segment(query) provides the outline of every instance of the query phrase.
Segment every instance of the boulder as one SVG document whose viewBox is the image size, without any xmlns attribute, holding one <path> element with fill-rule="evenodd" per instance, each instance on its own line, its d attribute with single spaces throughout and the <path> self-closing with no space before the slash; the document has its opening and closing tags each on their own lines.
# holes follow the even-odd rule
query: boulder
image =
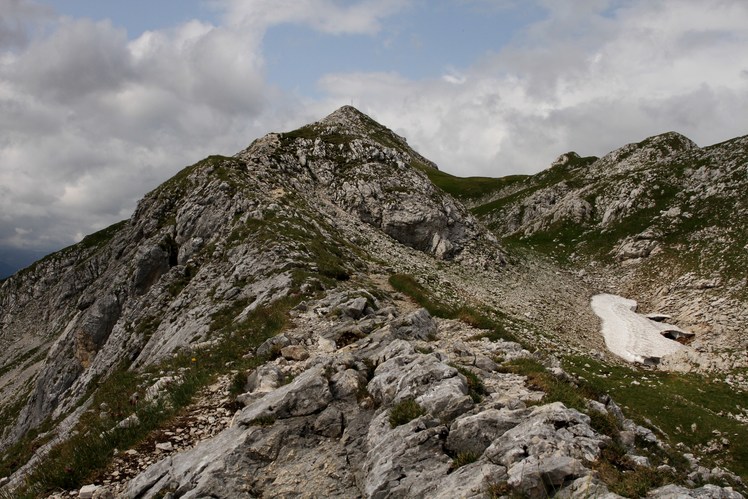
<svg viewBox="0 0 748 499">
<path fill-rule="evenodd" d="M 363 466 L 364 477 L 363 488 L 366 496 L 372 498 L 399 497 L 429 497 L 438 487 L 438 482 L 433 478 L 445 475 L 451 467 L 451 460 L 442 452 L 442 444 L 448 429 L 437 420 L 428 416 L 423 416 L 403 425 L 391 429 L 386 410 L 371 421 L 366 441 L 368 451 Z"/>
<path fill-rule="evenodd" d="M 425 308 L 420 309 L 394 320 L 390 325 L 390 329 L 397 338 L 407 339 L 432 340 L 436 339 L 437 326 L 434 320 Z"/>
<path fill-rule="evenodd" d="M 328 380 L 323 376 L 324 372 L 323 366 L 317 365 L 303 372 L 290 383 L 279 388 L 269 393 L 260 399 L 252 403 L 240 413 L 236 420 L 241 425 L 248 425 L 259 418 L 273 418 L 280 419 L 301 416 L 315 413 L 325 408 L 332 399 L 332 394 L 329 388 Z"/>
<path fill-rule="evenodd" d="M 503 409 L 489 409 L 473 415 L 469 415 L 459 418 L 453 422 L 445 445 L 446 449 L 455 455 L 462 453 L 471 453 L 480 457 L 493 441 L 510 429 L 518 425 L 527 415 L 530 411 L 526 409 L 513 410 Z"/>
<path fill-rule="evenodd" d="M 742 495 L 728 487 L 723 488 L 715 485 L 708 484 L 696 489 L 690 489 L 674 484 L 671 484 L 649 491 L 646 497 L 662 499 L 684 499 L 688 498 L 711 499 L 742 499 Z"/>
<path fill-rule="evenodd" d="M 297 361 L 301 361 L 305 360 L 309 358 L 309 352 L 303 346 L 297 345 L 291 345 L 281 348 L 280 353 L 282 357 L 288 360 Z"/>
<path fill-rule="evenodd" d="M 451 419 L 473 406 L 472 401 L 467 395 L 467 383 L 457 370 L 439 361 L 435 355 L 413 354 L 396 355 L 383 363 L 376 368 L 374 377 L 369 383 L 367 389 L 377 402 L 390 406 L 406 399 L 414 399 L 426 409 L 433 416 Z"/>
</svg>

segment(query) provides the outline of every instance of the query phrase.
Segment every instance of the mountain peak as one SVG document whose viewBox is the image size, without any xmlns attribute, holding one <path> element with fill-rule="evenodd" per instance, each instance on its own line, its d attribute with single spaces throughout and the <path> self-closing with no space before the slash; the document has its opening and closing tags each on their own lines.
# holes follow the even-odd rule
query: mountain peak
<svg viewBox="0 0 748 499">
<path fill-rule="evenodd" d="M 334 128 L 338 131 L 342 131 L 351 134 L 361 134 L 371 136 L 385 132 L 386 134 L 398 139 L 405 144 L 405 139 L 397 135 L 389 129 L 376 121 L 366 114 L 354 107 L 349 105 L 344 105 L 318 122 L 316 124 Z"/>
<path fill-rule="evenodd" d="M 670 131 L 664 133 L 652 136 L 638 143 L 637 145 L 643 147 L 653 147 L 666 150 L 672 152 L 695 149 L 698 149 L 698 145 L 685 136 L 677 132 Z"/>
<path fill-rule="evenodd" d="M 350 105 L 344 105 L 339 108 L 331 113 L 327 116 L 321 120 L 322 122 L 333 121 L 341 121 L 347 119 L 359 119 L 364 118 L 371 119 L 370 117 L 355 107 Z"/>
</svg>

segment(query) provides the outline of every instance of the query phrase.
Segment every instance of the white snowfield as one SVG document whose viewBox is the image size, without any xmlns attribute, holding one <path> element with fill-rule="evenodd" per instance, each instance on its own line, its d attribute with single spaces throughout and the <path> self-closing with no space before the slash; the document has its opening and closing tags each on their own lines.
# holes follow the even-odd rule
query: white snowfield
<svg viewBox="0 0 748 499">
<path fill-rule="evenodd" d="M 607 348 L 613 353 L 630 362 L 637 362 L 645 364 L 657 364 L 661 358 L 685 347 L 681 344 L 662 335 L 667 332 L 670 336 L 692 336 L 693 334 L 677 327 L 663 322 L 657 322 L 637 313 L 637 302 L 620 296 L 608 294 L 599 294 L 592 297 L 591 306 L 596 315 L 600 316 L 602 323 L 602 332 Z"/>
</svg>

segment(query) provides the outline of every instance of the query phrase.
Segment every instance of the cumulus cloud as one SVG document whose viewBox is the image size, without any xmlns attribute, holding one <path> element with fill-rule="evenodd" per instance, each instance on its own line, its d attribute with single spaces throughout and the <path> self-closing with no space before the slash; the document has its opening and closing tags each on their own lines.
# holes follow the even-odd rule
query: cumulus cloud
<svg viewBox="0 0 748 499">
<path fill-rule="evenodd" d="M 24 0 L 0 0 L 0 50 L 18 47 L 24 45 L 28 40 L 28 31 L 30 25 L 52 17 L 52 10 L 46 7 L 30 3 Z"/>
<path fill-rule="evenodd" d="M 540 5 L 547 9 L 545 18 L 529 26 L 511 44 L 462 70 L 458 81 L 452 71 L 432 81 L 409 81 L 392 74 L 344 73 L 325 76 L 319 83 L 332 102 L 358 101 L 377 118 L 395 128 L 444 169 L 462 175 L 504 175 L 521 172 L 531 173 L 546 167 L 558 154 L 574 149 L 580 153 L 601 155 L 623 144 L 672 129 L 681 132 L 703 145 L 748 133 L 746 114 L 729 110 L 748 109 L 748 82 L 744 74 L 748 64 L 748 4 L 738 0 L 632 1 L 620 2 L 596 0 L 581 2 L 541 0 Z M 499 2 L 502 8 L 512 8 L 511 2 Z"/>
</svg>

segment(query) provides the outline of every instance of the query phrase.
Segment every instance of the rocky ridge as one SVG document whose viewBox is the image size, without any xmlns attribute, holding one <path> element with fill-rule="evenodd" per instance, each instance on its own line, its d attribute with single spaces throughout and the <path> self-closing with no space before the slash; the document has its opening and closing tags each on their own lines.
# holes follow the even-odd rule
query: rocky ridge
<svg viewBox="0 0 748 499">
<path fill-rule="evenodd" d="M 292 132 L 266 135 L 233 157 L 212 156 L 184 170 L 141 200 L 131 219 L 96 234 L 5 281 L 0 286 L 0 340 L 6 345 L 0 389 L 8 402 L 2 405 L 5 492 L 31 482 L 31 487 L 64 487 L 90 476 L 71 468 L 53 481 L 38 473 L 73 439 L 118 443 L 108 471 L 96 475 L 98 490 L 86 489 L 85 495 L 198 497 L 208 491 L 220 497 L 271 495 L 422 496 L 442 493 L 497 496 L 515 491 L 537 497 L 563 489 L 571 498 L 622 486 L 597 468 L 599 463 L 626 472 L 647 474 L 664 454 L 636 446 L 636 434 L 664 452 L 675 447 L 619 414 L 609 397 L 597 395 L 573 408 L 535 389 L 548 372 L 574 390 L 581 386 L 553 356 L 574 355 L 609 360 L 587 301 L 600 287 L 544 258 L 521 252 L 510 255 L 461 203 L 428 180 L 437 167 L 408 147 L 405 140 L 349 106 L 320 121 Z M 687 469 L 661 469 L 668 478 L 710 497 L 739 497 L 727 485 L 740 481 L 720 466 L 700 467 L 696 459 Z M 389 288 L 394 279 L 404 280 L 415 300 L 442 317 L 436 319 Z M 402 403 L 419 408 L 417 417 L 402 425 L 388 424 Z M 523 362 L 547 364 L 541 373 L 518 374 Z M 308 490 L 297 480 L 300 475 L 314 477 Z M 441 477 L 438 483 L 424 480 L 424 470 Z M 718 481 L 721 487 L 700 486 L 706 480 Z M 647 481 L 654 495 L 666 494 Z"/>
<path fill-rule="evenodd" d="M 671 132 L 622 147 L 602 157 L 581 157 L 575 153 L 563 154 L 547 171 L 514 182 L 514 192 L 500 196 L 472 210 L 510 245 L 529 246 L 578 271 L 596 288 L 636 299 L 645 311 L 667 311 L 682 328 L 698 333 L 686 358 L 669 364 L 670 369 L 727 369 L 747 366 L 746 341 L 742 326 L 748 319 L 745 273 L 748 240 L 741 226 L 748 213 L 748 136 L 702 148 L 677 133 Z"/>
<path fill-rule="evenodd" d="M 213 436 L 184 444 L 188 426 L 165 432 L 170 444 L 155 443 L 154 459 L 126 450 L 116 461 L 118 471 L 129 455 L 131 463 L 127 473 L 110 472 L 109 478 L 96 486 L 96 497 L 161 497 L 166 492 L 175 497 L 360 497 L 486 497 L 508 489 L 529 497 L 546 497 L 550 492 L 562 497 L 586 497 L 591 494 L 617 498 L 598 477 L 593 464 L 601 459 L 604 451 L 622 441 L 631 470 L 652 464 L 633 443 L 638 437 L 663 448 L 668 447 L 650 431 L 625 418 L 612 400 L 590 401 L 582 413 L 559 402 L 544 403 L 545 393 L 528 388 L 527 377 L 500 370 L 498 363 L 533 358 L 519 343 L 481 339 L 481 331 L 459 321 L 434 319 L 426 311 L 405 303 L 379 301 L 363 289 L 335 293 L 317 301 L 299 304 L 292 315 L 296 326 L 268 342 L 283 346 L 278 357 L 247 375 L 240 399 L 245 407 L 236 411 L 228 427 Z M 692 490 L 677 488 L 682 497 L 743 497 L 729 488 L 707 486 Z M 587 413 L 614 421 L 619 430 L 603 435 Z M 369 330 L 374 323 L 379 327 L 356 342 L 346 344 L 345 335 L 350 329 Z M 416 404 L 421 411 L 395 422 L 397 411 L 406 403 Z M 672 486 L 651 490 L 648 497 L 670 497 Z M 207 390 L 209 395 L 226 389 L 226 381 Z M 666 475 L 673 468 L 663 463 L 658 471 Z M 694 465 L 693 478 L 704 472 Z M 715 475 L 731 476 L 723 470 L 714 470 Z M 568 376 L 556 366 L 556 377 Z"/>
</svg>

